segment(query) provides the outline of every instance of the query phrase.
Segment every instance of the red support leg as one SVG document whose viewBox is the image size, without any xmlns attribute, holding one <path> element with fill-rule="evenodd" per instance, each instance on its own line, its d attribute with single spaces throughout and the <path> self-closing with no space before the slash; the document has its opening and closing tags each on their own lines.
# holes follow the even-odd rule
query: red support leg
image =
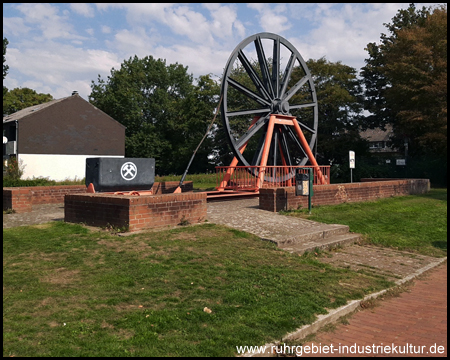
<svg viewBox="0 0 450 360">
<path fill-rule="evenodd" d="M 295 117 L 292 120 L 295 130 L 306 153 L 311 163 L 315 169 L 317 173 L 318 179 L 318 183 L 321 184 L 326 184 L 326 181 L 321 171 L 319 166 L 316 161 L 311 151 L 304 135 Z"/>
<path fill-rule="evenodd" d="M 265 168 L 267 164 L 270 147 L 271 142 L 273 133 L 276 115 L 271 115 L 269 121 L 263 150 L 259 171 L 257 182 L 257 187 L 260 188 L 262 187 L 264 180 Z"/>
</svg>

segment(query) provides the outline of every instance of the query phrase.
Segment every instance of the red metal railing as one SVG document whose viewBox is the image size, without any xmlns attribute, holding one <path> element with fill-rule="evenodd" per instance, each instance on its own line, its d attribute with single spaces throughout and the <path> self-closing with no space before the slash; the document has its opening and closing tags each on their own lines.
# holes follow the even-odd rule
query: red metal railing
<svg viewBox="0 0 450 360">
<path fill-rule="evenodd" d="M 306 169 L 302 172 L 307 173 L 307 168 L 313 168 L 313 185 L 322 184 L 320 178 L 324 179 L 326 184 L 330 184 L 330 166 L 319 166 L 321 175 L 314 166 L 258 166 L 218 166 L 216 169 L 216 176 L 217 190 L 237 190 L 258 191 L 261 187 L 265 188 L 295 186 L 295 173 L 296 169 Z M 264 173 L 264 176 L 260 175 L 261 171 Z"/>
</svg>

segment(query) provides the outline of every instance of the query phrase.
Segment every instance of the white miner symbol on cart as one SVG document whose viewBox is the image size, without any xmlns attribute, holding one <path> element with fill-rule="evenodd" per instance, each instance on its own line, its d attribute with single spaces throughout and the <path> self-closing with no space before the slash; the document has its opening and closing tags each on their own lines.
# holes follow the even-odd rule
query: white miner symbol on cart
<svg viewBox="0 0 450 360">
<path fill-rule="evenodd" d="M 123 164 L 121 168 L 121 175 L 123 179 L 128 181 L 131 180 L 135 178 L 137 174 L 137 168 L 135 164 L 131 162 L 127 162 Z"/>
</svg>

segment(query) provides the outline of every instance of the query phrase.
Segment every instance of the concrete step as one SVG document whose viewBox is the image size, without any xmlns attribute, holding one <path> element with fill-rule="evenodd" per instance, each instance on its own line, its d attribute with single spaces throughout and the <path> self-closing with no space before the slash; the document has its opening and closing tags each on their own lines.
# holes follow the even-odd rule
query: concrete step
<svg viewBox="0 0 450 360">
<path fill-rule="evenodd" d="M 328 236 L 324 238 L 307 241 L 301 243 L 297 243 L 290 245 L 292 246 L 280 247 L 284 250 L 289 252 L 294 253 L 302 254 L 307 251 L 313 251 L 316 249 L 331 249 L 340 246 L 350 245 L 358 242 L 361 238 L 361 234 L 355 233 L 343 233 L 345 234 L 340 234 Z"/>
<path fill-rule="evenodd" d="M 280 248 L 291 247 L 300 244 L 312 242 L 321 242 L 325 239 L 339 235 L 346 234 L 349 232 L 349 226 L 345 225 L 335 224 L 321 224 L 309 230 L 305 229 L 299 228 L 297 233 L 293 235 L 291 234 L 275 241 Z"/>
</svg>

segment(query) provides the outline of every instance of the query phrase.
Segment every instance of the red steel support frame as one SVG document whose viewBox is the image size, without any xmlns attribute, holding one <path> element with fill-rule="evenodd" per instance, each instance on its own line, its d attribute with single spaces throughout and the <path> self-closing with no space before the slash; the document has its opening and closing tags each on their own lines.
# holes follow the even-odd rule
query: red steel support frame
<svg viewBox="0 0 450 360">
<path fill-rule="evenodd" d="M 314 156 L 311 151 L 302 131 L 295 117 L 292 117 L 292 121 L 297 134 L 299 136 L 301 144 L 303 147 L 311 163 L 314 167 L 317 173 L 317 175 L 320 181 L 319 183 L 322 184 L 326 184 L 326 181 Z"/>
<path fill-rule="evenodd" d="M 326 181 L 315 158 L 303 133 L 295 117 L 291 116 L 275 114 L 271 114 L 269 120 L 265 139 L 257 181 L 256 185 L 258 189 L 262 187 L 270 149 L 271 142 L 275 124 L 280 124 L 293 126 L 303 148 L 309 160 L 316 171 L 319 184 L 326 184 Z M 238 159 L 234 157 L 220 185 L 217 189 L 219 191 L 223 191 L 231 177 L 238 163 Z M 259 117 L 255 117 L 250 125 L 249 129 L 255 124 Z M 283 165 L 286 166 L 286 162 L 282 151 L 280 151 L 282 159 Z M 242 154 L 247 145 L 247 141 L 239 150 Z"/>
</svg>

